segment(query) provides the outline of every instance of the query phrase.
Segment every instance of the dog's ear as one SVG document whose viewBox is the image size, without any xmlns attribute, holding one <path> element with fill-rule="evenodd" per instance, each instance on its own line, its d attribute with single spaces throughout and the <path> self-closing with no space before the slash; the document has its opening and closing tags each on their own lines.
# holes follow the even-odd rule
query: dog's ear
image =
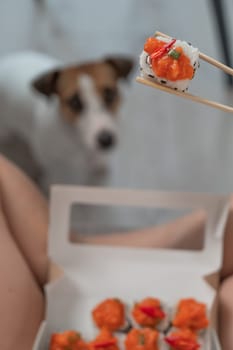
<svg viewBox="0 0 233 350">
<path fill-rule="evenodd" d="M 118 78 L 127 78 L 132 69 L 134 65 L 134 61 L 129 57 L 119 56 L 109 56 L 104 59 L 104 62 L 110 65 L 114 69 L 116 73 Z"/>
<path fill-rule="evenodd" d="M 49 97 L 57 92 L 57 84 L 59 77 L 60 71 L 58 70 L 53 70 L 55 71 L 50 71 L 39 76 L 33 80 L 31 84 L 34 89 L 38 92 L 48 97 Z"/>
</svg>

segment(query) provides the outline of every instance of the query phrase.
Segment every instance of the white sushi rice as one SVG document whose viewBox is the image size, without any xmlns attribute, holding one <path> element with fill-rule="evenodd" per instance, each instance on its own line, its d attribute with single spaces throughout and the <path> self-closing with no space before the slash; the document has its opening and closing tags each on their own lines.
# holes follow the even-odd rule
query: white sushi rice
<svg viewBox="0 0 233 350">
<path fill-rule="evenodd" d="M 124 334 L 117 334 L 116 336 L 118 340 L 118 345 L 120 350 L 124 350 L 125 348 L 125 339 L 126 335 Z"/>
<path fill-rule="evenodd" d="M 159 345 L 158 349 L 161 350 L 169 350 L 169 345 L 165 342 L 164 337 L 165 337 L 164 334 L 160 333 L 159 336 Z"/>
<path fill-rule="evenodd" d="M 140 72 L 142 77 L 159 83 L 166 86 L 176 90 L 184 92 L 188 90 L 190 80 L 188 79 L 173 81 L 168 80 L 162 77 L 158 77 L 154 72 L 151 67 L 149 54 L 143 50 L 140 56 Z M 177 39 L 172 48 L 182 47 L 184 53 L 190 60 L 190 62 L 194 69 L 194 75 L 197 68 L 199 68 L 199 50 L 186 42 Z M 166 38 L 159 36 L 155 38 L 168 44 L 172 39 L 170 38 Z"/>
<path fill-rule="evenodd" d="M 167 330 L 170 324 L 171 320 L 171 310 L 169 306 L 166 303 L 162 302 L 161 303 L 161 307 L 165 314 L 166 315 L 164 319 L 159 322 L 155 328 L 161 332 L 163 332 Z"/>
</svg>

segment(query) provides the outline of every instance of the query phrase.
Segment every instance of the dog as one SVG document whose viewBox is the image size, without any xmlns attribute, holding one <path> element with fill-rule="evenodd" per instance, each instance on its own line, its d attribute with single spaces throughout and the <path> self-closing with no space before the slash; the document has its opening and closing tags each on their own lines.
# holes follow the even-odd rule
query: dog
<svg viewBox="0 0 233 350">
<path fill-rule="evenodd" d="M 8 136 L 12 133 L 17 134 L 27 142 L 46 176 L 49 183 L 66 181 L 58 173 L 73 174 L 72 182 L 84 183 L 89 174 L 108 167 L 109 154 L 117 144 L 119 133 L 117 123 L 117 115 L 119 110 L 121 98 L 119 90 L 119 80 L 128 78 L 134 64 L 131 58 L 120 56 L 111 56 L 95 61 L 78 64 L 63 65 L 55 59 L 40 53 L 32 52 L 23 52 L 0 59 L 0 139 Z"/>
</svg>

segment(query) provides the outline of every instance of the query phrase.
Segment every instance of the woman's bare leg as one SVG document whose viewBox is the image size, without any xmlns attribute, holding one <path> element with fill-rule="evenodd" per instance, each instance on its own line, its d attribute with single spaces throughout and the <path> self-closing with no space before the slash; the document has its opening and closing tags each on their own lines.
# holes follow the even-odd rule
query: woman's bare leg
<svg viewBox="0 0 233 350">
<path fill-rule="evenodd" d="M 4 215 L 9 229 L 14 239 L 31 269 L 39 284 L 42 285 L 46 282 L 47 264 L 47 247 L 48 209 L 46 200 L 44 198 L 33 183 L 15 166 L 4 158 L 0 156 L 0 199 Z"/>
<path fill-rule="evenodd" d="M 222 282 L 220 287 L 219 296 L 219 313 L 220 317 L 219 322 L 219 326 L 220 338 L 223 350 L 233 350 L 233 294 L 233 198 L 231 208 L 228 219 L 225 232 L 224 245 L 224 250 L 223 265 L 221 273 Z"/>
<path fill-rule="evenodd" d="M 220 286 L 219 297 L 219 329 L 220 339 L 222 347 L 223 350 L 233 350 L 233 275 L 224 280 Z"/>
<path fill-rule="evenodd" d="M 42 286 L 46 279 L 47 271 L 46 242 L 47 220 L 47 208 L 46 203 L 39 193 L 25 176 L 15 167 L 0 156 L 0 274 L 1 278 L 0 289 L 0 349 L 9 350 L 13 350 L 17 347 L 18 350 L 31 350 L 33 341 L 41 321 L 44 315 L 44 302 Z"/>
</svg>

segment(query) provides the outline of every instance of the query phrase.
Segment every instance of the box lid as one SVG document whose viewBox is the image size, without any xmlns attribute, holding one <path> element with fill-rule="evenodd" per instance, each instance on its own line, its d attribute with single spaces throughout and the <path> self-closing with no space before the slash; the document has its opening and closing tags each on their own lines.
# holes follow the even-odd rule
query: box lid
<svg viewBox="0 0 233 350">
<path fill-rule="evenodd" d="M 72 281 L 88 293 L 103 294 L 103 289 L 106 296 L 111 295 L 117 290 L 119 296 L 122 292 L 130 295 L 136 289 L 138 295 L 145 295 L 145 285 L 148 290 L 153 290 L 155 285 L 163 289 L 163 294 L 166 299 L 175 299 L 181 296 L 195 294 L 205 301 L 212 300 L 213 292 L 210 285 L 204 277 L 219 269 L 222 258 L 222 237 L 229 209 L 229 196 L 189 193 L 175 193 L 171 192 L 109 189 L 66 186 L 56 186 L 52 189 L 49 236 L 49 254 L 52 260 L 59 264 Z M 142 207 L 146 208 L 203 209 L 208 213 L 206 227 L 204 248 L 200 251 L 159 249 L 113 248 L 108 246 L 78 245 L 70 243 L 68 237 L 71 207 L 74 203 L 85 204 Z"/>
</svg>

